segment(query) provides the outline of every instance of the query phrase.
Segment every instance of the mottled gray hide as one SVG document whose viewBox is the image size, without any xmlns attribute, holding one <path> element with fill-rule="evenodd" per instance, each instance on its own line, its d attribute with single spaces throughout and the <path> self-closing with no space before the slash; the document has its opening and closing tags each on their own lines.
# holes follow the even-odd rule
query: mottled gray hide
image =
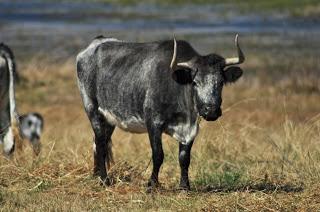
<svg viewBox="0 0 320 212">
<path fill-rule="evenodd" d="M 220 107 L 222 102 L 221 96 L 222 88 L 225 83 L 235 81 L 241 76 L 242 72 L 240 68 L 234 69 L 238 74 L 233 74 L 233 69 L 225 72 L 226 60 L 230 64 L 238 64 L 242 59 L 234 58 L 227 60 L 216 54 L 204 56 L 199 55 L 188 42 L 171 40 L 146 43 L 131 43 L 114 39 L 99 37 L 94 40 L 87 48 L 77 55 L 77 72 L 79 88 L 85 109 L 95 134 L 95 171 L 101 178 L 105 179 L 107 175 L 104 165 L 104 159 L 109 153 L 105 143 L 111 142 L 111 136 L 115 126 L 130 132 L 137 133 L 148 132 L 152 149 L 154 168 L 148 185 L 153 185 L 157 183 L 158 173 L 163 160 L 163 152 L 161 144 L 161 134 L 165 133 L 173 137 L 180 142 L 180 149 L 181 182 L 180 186 L 189 188 L 187 172 L 190 160 L 190 153 L 192 144 L 198 132 L 198 120 L 200 115 L 209 121 L 214 121 L 222 115 Z"/>
</svg>

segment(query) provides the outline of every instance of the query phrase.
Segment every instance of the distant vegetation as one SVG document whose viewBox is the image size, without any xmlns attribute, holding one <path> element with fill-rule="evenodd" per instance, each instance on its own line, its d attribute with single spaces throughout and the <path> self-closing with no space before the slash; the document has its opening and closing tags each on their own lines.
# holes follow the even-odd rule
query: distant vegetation
<svg viewBox="0 0 320 212">
<path fill-rule="evenodd" d="M 169 5 L 192 4 L 222 4 L 239 7 L 239 10 L 243 12 L 253 11 L 254 12 L 267 11 L 282 12 L 286 12 L 290 15 L 297 16 L 320 16 L 320 1 L 316 0 L 265 0 L 261 1 L 251 0 L 94 0 L 90 2 L 98 2 L 117 4 L 130 5 L 146 3 L 151 4 Z M 47 0 L 50 1 L 55 1 L 72 2 L 76 1 L 81 2 L 88 2 L 90 1 L 84 0 Z"/>
</svg>

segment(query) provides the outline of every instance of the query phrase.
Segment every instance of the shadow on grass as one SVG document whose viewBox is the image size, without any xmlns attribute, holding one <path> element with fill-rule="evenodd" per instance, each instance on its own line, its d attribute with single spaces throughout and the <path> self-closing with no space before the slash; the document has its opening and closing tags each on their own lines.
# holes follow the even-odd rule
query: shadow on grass
<svg viewBox="0 0 320 212">
<path fill-rule="evenodd" d="M 193 195 L 202 194 L 223 194 L 237 192 L 244 192 L 249 193 L 262 192 L 267 194 L 274 193 L 296 193 L 303 192 L 304 190 L 303 186 L 294 185 L 290 184 L 283 184 L 283 185 L 268 183 L 258 183 L 256 184 L 250 184 L 238 186 L 231 187 L 225 186 L 211 186 L 211 185 L 204 187 L 193 187 L 192 186 L 191 191 L 187 191 L 179 189 L 180 188 L 176 189 L 165 188 L 161 186 L 160 187 L 152 188 L 147 188 L 147 189 L 146 193 L 154 193 L 163 194 L 165 195 L 169 193 L 176 194 L 181 192 Z"/>
<path fill-rule="evenodd" d="M 267 193 L 282 192 L 290 193 L 301 192 L 305 189 L 301 186 L 290 184 L 276 184 L 268 182 L 263 182 L 261 183 L 251 184 L 239 185 L 231 187 L 227 186 L 209 186 L 211 185 L 198 189 L 197 188 L 197 192 L 203 192 L 207 193 L 213 192 L 211 193 L 216 193 L 223 192 L 221 193 L 227 192 L 225 193 L 232 192 L 255 192 L 259 191 Z"/>
<path fill-rule="evenodd" d="M 254 181 L 247 176 L 243 170 L 229 168 L 221 172 L 211 171 L 213 170 L 205 171 L 201 170 L 198 174 L 196 179 L 194 182 L 195 190 L 198 192 L 211 192 L 215 193 L 224 192 L 258 192 L 258 191 L 267 193 L 280 192 L 284 192 L 288 193 L 293 192 L 302 192 L 304 189 L 302 183 L 289 183 L 278 181 L 269 180 L 268 176 L 265 176 L 265 180 L 258 181 Z"/>
</svg>

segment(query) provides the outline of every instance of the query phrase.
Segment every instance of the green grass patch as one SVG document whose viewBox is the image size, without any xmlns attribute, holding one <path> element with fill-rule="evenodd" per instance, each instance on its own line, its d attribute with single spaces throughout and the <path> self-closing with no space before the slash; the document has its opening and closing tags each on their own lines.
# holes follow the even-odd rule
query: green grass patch
<svg viewBox="0 0 320 212">
<path fill-rule="evenodd" d="M 229 170 L 221 172 L 204 170 L 203 169 L 198 172 L 198 173 L 195 178 L 194 183 L 196 187 L 216 187 L 216 188 L 228 190 L 233 189 L 247 182 L 248 182 L 248 180 L 243 171 L 237 170 Z"/>
</svg>

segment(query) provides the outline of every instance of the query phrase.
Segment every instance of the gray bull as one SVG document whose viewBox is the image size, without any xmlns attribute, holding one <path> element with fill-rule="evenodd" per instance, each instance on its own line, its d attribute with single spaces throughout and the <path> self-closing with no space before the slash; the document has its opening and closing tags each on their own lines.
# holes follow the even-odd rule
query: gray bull
<svg viewBox="0 0 320 212">
<path fill-rule="evenodd" d="M 95 135 L 94 144 L 94 174 L 98 175 L 105 183 L 109 185 L 105 163 L 109 164 L 112 159 L 111 136 L 116 126 L 124 130 L 135 133 L 148 133 L 152 150 L 153 168 L 151 176 L 147 185 L 152 187 L 158 185 L 158 174 L 164 158 L 161 137 L 162 133 L 166 133 L 179 141 L 179 159 L 181 170 L 180 188 L 185 189 L 190 189 L 188 174 L 191 147 L 198 132 L 198 120 L 200 116 L 209 121 L 213 121 L 219 118 L 222 114 L 220 107 L 222 102 L 221 93 L 224 84 L 234 82 L 242 76 L 242 70 L 238 67 L 229 65 L 241 64 L 244 60 L 244 56 L 239 46 L 236 35 L 236 44 L 239 57 L 226 59 L 216 54 L 211 54 L 204 56 L 199 55 L 188 42 L 172 40 L 146 43 L 131 43 L 115 39 L 99 36 L 84 50 L 77 55 L 77 74 L 79 87 L 85 110 L 91 123 Z"/>
</svg>

